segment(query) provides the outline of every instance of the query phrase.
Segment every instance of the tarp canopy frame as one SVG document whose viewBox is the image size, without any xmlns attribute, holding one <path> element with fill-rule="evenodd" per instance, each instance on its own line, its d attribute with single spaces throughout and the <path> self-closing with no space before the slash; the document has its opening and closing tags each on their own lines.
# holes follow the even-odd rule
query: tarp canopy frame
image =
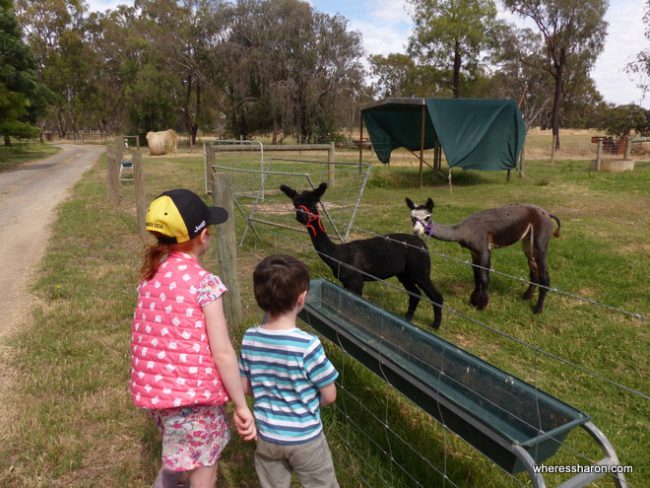
<svg viewBox="0 0 650 488">
<path fill-rule="evenodd" d="M 449 168 L 458 167 L 465 169 L 496 170 L 515 170 L 525 139 L 525 125 L 517 104 L 512 100 L 478 99 L 444 99 L 413 97 L 409 98 L 389 98 L 361 109 L 360 140 L 363 140 L 363 124 L 367 129 L 373 149 L 381 163 L 388 163 L 393 150 L 401 146 L 411 151 L 419 150 L 420 168 L 419 183 L 421 187 L 425 149 L 434 149 L 434 170 L 440 170 L 441 150 L 444 150 Z M 360 160 L 363 154 L 360 146 Z"/>
</svg>

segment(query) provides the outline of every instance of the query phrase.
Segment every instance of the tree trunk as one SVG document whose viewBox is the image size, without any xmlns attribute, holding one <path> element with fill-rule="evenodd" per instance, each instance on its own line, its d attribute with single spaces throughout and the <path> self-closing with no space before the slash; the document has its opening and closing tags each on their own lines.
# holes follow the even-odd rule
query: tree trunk
<svg viewBox="0 0 650 488">
<path fill-rule="evenodd" d="M 559 60 L 554 61 L 555 71 L 555 85 L 553 106 L 552 119 L 552 133 L 555 137 L 555 148 L 556 150 L 560 149 L 560 140 L 559 136 L 560 120 L 560 114 L 562 102 L 562 98 L 565 66 L 566 62 L 564 53 L 561 52 Z"/>
<path fill-rule="evenodd" d="M 453 98 L 455 99 L 459 98 L 460 94 L 459 92 L 460 78 L 461 59 L 460 50 L 460 42 L 456 39 L 454 49 L 453 75 Z"/>
<path fill-rule="evenodd" d="M 4 146 L 9 147 L 11 146 L 11 139 L 9 135 L 7 134 L 5 134 L 4 137 Z"/>
</svg>

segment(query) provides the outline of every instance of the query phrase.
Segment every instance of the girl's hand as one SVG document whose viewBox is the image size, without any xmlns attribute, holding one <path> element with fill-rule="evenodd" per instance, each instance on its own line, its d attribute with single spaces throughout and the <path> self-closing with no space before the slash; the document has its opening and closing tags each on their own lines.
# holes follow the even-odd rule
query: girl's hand
<svg viewBox="0 0 650 488">
<path fill-rule="evenodd" d="M 234 409 L 234 421 L 238 434 L 246 441 L 257 440 L 257 433 L 254 418 L 248 406 L 237 408 Z"/>
</svg>

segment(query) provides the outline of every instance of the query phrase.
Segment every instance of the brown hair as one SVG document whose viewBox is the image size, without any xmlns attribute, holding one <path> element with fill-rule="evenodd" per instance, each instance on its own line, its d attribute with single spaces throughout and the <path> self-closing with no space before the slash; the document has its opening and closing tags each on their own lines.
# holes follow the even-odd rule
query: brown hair
<svg viewBox="0 0 650 488">
<path fill-rule="evenodd" d="M 156 243 L 148 247 L 145 252 L 144 261 L 140 271 L 140 280 L 151 280 L 157 271 L 160 265 L 168 255 L 174 252 L 190 252 L 195 246 L 195 239 L 181 243 L 162 243 L 156 232 L 152 232 L 158 239 Z"/>
<path fill-rule="evenodd" d="M 300 294 L 308 289 L 310 276 L 307 266 L 300 260 L 291 256 L 282 254 L 275 254 L 267 257 L 260 261 L 254 270 L 253 277 L 254 292 L 257 303 L 260 308 L 271 316 L 276 316 L 287 312 L 293 309 Z"/>
</svg>

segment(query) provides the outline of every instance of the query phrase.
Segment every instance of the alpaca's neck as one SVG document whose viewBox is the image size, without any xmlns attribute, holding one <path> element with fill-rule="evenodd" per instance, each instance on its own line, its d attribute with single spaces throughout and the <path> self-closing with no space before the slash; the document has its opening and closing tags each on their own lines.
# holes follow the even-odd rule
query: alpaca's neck
<svg viewBox="0 0 650 488">
<path fill-rule="evenodd" d="M 427 225 L 426 232 L 428 235 L 442 241 L 458 242 L 463 239 L 459 234 L 457 226 L 447 226 L 439 224 L 431 220 Z"/>
<path fill-rule="evenodd" d="M 322 225 L 319 217 L 318 220 L 310 225 L 307 225 L 307 231 L 310 237 L 315 250 L 319 252 L 320 258 L 327 262 L 327 257 L 332 255 L 332 251 L 338 246 L 332 242 Z"/>
</svg>

